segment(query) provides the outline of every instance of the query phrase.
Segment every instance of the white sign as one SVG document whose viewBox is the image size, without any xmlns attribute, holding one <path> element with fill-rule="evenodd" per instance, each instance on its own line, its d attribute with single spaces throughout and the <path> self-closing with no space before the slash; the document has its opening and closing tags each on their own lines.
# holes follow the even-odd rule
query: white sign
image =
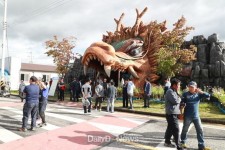
<svg viewBox="0 0 225 150">
<path fill-rule="evenodd" d="M 49 91 L 48 95 L 50 96 L 54 96 L 57 85 L 58 81 L 58 78 L 53 78 L 52 80 L 52 84 Z"/>
</svg>

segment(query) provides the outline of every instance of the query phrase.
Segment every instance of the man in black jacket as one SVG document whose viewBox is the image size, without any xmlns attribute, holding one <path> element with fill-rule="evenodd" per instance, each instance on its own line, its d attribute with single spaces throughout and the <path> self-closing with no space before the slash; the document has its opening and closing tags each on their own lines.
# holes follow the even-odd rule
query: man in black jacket
<svg viewBox="0 0 225 150">
<path fill-rule="evenodd" d="M 70 88 L 71 86 L 72 98 L 73 101 L 77 101 L 78 103 L 79 99 L 79 98 L 81 90 L 81 86 L 79 81 L 77 80 L 79 79 L 74 78 L 74 81 L 71 83 Z"/>
<path fill-rule="evenodd" d="M 127 87 L 128 80 L 126 79 L 124 82 L 122 91 L 123 97 L 123 106 L 124 108 L 128 108 L 128 100 Z"/>
</svg>

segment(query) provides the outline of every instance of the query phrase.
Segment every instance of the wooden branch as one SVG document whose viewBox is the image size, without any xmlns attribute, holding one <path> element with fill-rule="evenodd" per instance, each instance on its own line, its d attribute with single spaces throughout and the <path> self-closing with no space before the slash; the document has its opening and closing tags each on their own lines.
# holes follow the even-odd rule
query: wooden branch
<svg viewBox="0 0 225 150">
<path fill-rule="evenodd" d="M 118 33 L 120 30 L 122 25 L 121 21 L 123 18 L 125 14 L 123 13 L 122 13 L 119 19 L 120 20 L 118 20 L 114 18 L 115 21 L 117 25 L 116 30 Z"/>
<path fill-rule="evenodd" d="M 145 14 L 148 9 L 147 6 L 140 14 L 137 8 L 136 10 L 137 16 L 135 24 L 133 27 L 134 31 L 134 36 L 136 36 L 140 33 L 138 31 L 139 29 L 139 24 L 140 26 L 142 16 Z"/>
</svg>

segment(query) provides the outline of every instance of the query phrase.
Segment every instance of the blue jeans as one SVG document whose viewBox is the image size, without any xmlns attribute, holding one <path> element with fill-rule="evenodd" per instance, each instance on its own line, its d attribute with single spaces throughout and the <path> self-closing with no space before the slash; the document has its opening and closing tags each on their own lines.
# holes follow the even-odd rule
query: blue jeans
<svg viewBox="0 0 225 150">
<path fill-rule="evenodd" d="M 186 117 L 184 117 L 184 122 L 182 131 L 181 136 L 181 143 L 185 144 L 187 139 L 187 133 L 191 123 L 193 122 L 197 133 L 198 145 L 198 146 L 200 149 L 205 147 L 204 142 L 203 128 L 202 127 L 201 120 L 198 116 L 198 118 Z"/>
<path fill-rule="evenodd" d="M 108 113 L 111 107 L 111 111 L 113 114 L 114 110 L 114 103 L 115 99 L 113 98 L 108 98 L 107 103 L 107 111 Z"/>
<path fill-rule="evenodd" d="M 40 102 L 39 103 L 39 114 L 41 118 L 42 122 L 42 123 L 46 123 L 45 116 L 45 112 L 47 104 L 47 98 L 42 98 L 44 99 Z"/>
<path fill-rule="evenodd" d="M 24 104 L 23 111 L 22 126 L 22 128 L 27 128 L 28 121 L 30 114 L 31 116 L 31 127 L 36 127 L 36 121 L 38 109 L 38 102 L 30 103 L 31 102 L 27 102 Z"/>
</svg>

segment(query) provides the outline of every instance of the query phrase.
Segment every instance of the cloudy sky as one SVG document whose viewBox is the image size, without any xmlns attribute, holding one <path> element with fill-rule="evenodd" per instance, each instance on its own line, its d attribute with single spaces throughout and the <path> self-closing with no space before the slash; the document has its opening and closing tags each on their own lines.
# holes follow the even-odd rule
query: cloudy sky
<svg viewBox="0 0 225 150">
<path fill-rule="evenodd" d="M 7 17 L 8 27 L 8 51 L 5 56 L 21 57 L 23 62 L 29 62 L 31 59 L 31 51 L 32 53 L 33 63 L 49 64 L 53 64 L 52 59 L 45 55 L 45 41 L 51 39 L 55 34 L 60 38 L 74 36 L 77 38 L 76 47 L 72 50 L 76 53 L 83 54 L 86 48 L 92 43 L 96 41 L 101 41 L 102 35 L 108 31 L 114 31 L 116 26 L 113 18 L 119 18 L 122 12 L 126 13 L 122 23 L 126 26 L 133 26 L 136 16 L 135 7 L 142 11 L 146 6 L 149 8 L 147 13 L 143 16 L 143 21 L 147 23 L 152 20 L 157 20 L 160 22 L 166 20 L 169 28 L 179 18 L 183 15 L 187 20 L 187 25 L 195 27 L 195 30 L 186 38 L 189 39 L 193 36 L 201 34 L 207 37 L 213 33 L 218 33 L 220 41 L 225 41 L 225 13 L 224 8 L 225 4 L 224 0 L 173 0 L 8 0 L 8 13 Z M 3 0 L 0 0 L 0 18 L 2 23 L 3 17 Z M 0 40 L 2 43 L 2 32 L 0 32 Z"/>
</svg>

